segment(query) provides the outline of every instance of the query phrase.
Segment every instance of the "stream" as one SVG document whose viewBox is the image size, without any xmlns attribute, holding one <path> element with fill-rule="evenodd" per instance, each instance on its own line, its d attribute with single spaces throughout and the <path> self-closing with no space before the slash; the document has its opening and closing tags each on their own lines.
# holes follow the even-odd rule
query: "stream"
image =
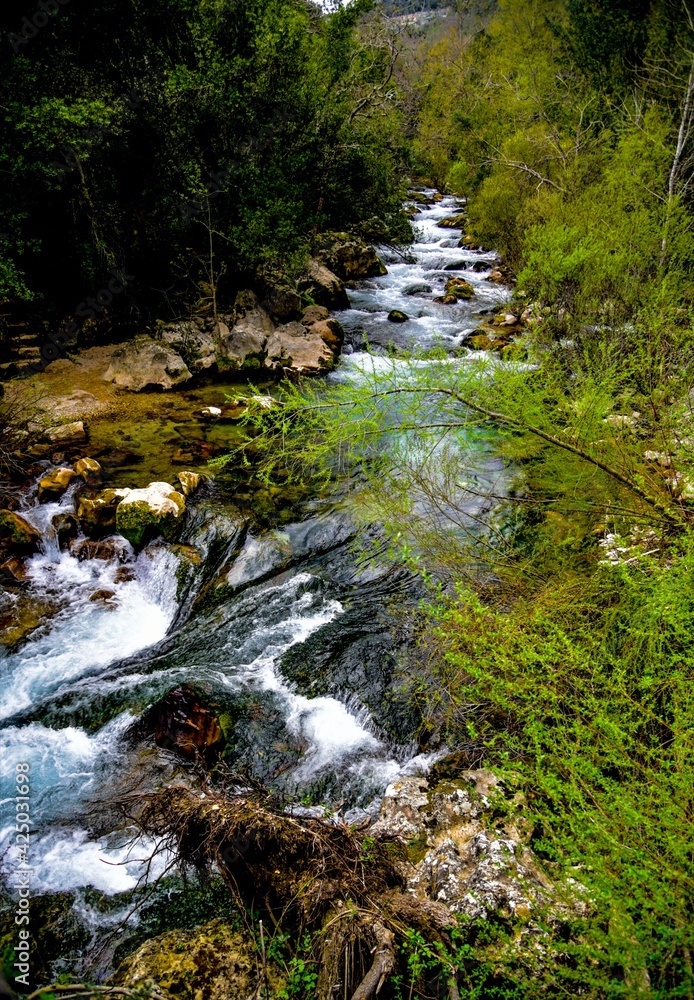
<svg viewBox="0 0 694 1000">
<path fill-rule="evenodd" d="M 24 761 L 31 767 L 32 894 L 95 889 L 109 897 L 135 888 L 152 845 L 133 840 L 116 807 L 119 795 L 155 789 L 185 771 L 185 766 L 157 748 L 140 726 L 141 712 L 175 687 L 192 683 L 208 692 L 230 720 L 232 766 L 281 791 L 293 809 L 319 815 L 337 809 L 350 822 L 376 814 L 385 786 L 399 775 L 426 772 L 430 759 L 413 741 L 417 720 L 397 681 L 403 654 L 402 620 L 425 593 L 420 579 L 390 555 L 377 530 L 357 526 L 338 502 L 308 504 L 300 520 L 270 531 L 254 532 L 226 501 L 221 477 L 190 505 L 182 546 L 153 543 L 137 554 L 120 538 L 118 561 L 79 559 L 58 547 L 50 526 L 54 514 L 72 509 L 72 489 L 57 503 L 39 505 L 30 492 L 21 513 L 44 534 L 46 550 L 28 560 L 29 588 L 56 609 L 45 628 L 0 660 L 0 854 L 6 874 L 13 869 L 15 765 Z M 485 281 L 497 255 L 458 248 L 461 231 L 436 227 L 440 220 L 460 207 L 448 196 L 414 217 L 417 236 L 409 260 L 383 249 L 388 275 L 364 281 L 349 293 L 351 308 L 335 315 L 345 329 L 345 348 L 334 378 L 359 378 L 362 370 L 398 364 L 392 349 L 443 347 L 451 353 L 480 322 L 473 315 L 495 307 L 509 295 L 506 289 Z M 462 274 L 475 289 L 474 299 L 449 306 L 433 301 L 453 274 Z M 396 325 L 386 318 L 393 308 L 407 313 L 408 321 Z M 116 593 L 106 604 L 91 598 L 101 588 Z M 160 857 L 149 876 L 162 871 L 167 859 Z"/>
</svg>

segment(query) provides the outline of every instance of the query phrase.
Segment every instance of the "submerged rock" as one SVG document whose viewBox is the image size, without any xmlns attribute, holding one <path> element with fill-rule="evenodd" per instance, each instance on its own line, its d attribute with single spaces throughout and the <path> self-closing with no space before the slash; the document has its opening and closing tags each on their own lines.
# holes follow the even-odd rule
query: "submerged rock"
<svg viewBox="0 0 694 1000">
<path fill-rule="evenodd" d="M 140 336 L 116 349 L 111 357 L 111 361 L 103 379 L 125 389 L 138 392 L 149 389 L 169 390 L 185 383 L 193 376 L 181 356 L 165 344 L 157 342 L 146 336 Z"/>
<path fill-rule="evenodd" d="M 220 723 L 213 709 L 205 704 L 205 693 L 190 685 L 183 685 L 167 693 L 164 698 L 149 709 L 142 720 L 142 726 L 154 735 L 156 745 L 174 751 L 189 759 L 201 756 L 210 761 L 216 758 L 225 746 L 225 740 Z"/>
<path fill-rule="evenodd" d="M 412 296 L 431 293 L 433 291 L 432 286 L 423 282 L 416 282 L 404 288 L 402 293 L 405 295 Z"/>
<path fill-rule="evenodd" d="M 37 551 L 41 544 L 42 537 L 40 532 L 20 515 L 4 508 L 0 513 L 0 544 L 2 548 L 17 554 L 29 554 Z"/>
<path fill-rule="evenodd" d="M 67 468 L 60 468 L 49 471 L 40 481 L 38 487 L 38 498 L 40 503 L 45 503 L 57 501 L 62 497 L 69 487 L 73 480 L 77 477 L 77 473 L 73 469 Z"/>
<path fill-rule="evenodd" d="M 175 490 L 170 484 L 162 482 L 152 482 L 146 488 L 129 490 L 116 507 L 116 530 L 132 544 L 138 546 L 157 534 L 161 534 L 166 538 L 172 538 L 180 523 L 185 510 L 185 500 L 182 494 Z"/>
</svg>

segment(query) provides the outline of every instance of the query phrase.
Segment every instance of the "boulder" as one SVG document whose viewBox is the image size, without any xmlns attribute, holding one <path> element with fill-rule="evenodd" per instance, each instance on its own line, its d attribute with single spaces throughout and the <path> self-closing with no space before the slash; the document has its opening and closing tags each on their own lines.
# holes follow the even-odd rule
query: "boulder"
<svg viewBox="0 0 694 1000">
<path fill-rule="evenodd" d="M 42 537 L 39 531 L 20 515 L 7 509 L 1 509 L 0 514 L 0 544 L 2 548 L 15 554 L 29 554 L 38 550 L 41 544 Z"/>
<path fill-rule="evenodd" d="M 122 566 L 117 569 L 113 579 L 115 583 L 131 582 L 137 577 L 133 568 L 129 566 Z"/>
<path fill-rule="evenodd" d="M 556 916 L 570 912 L 566 902 L 547 879 L 526 843 L 530 832 L 521 816 L 517 818 L 512 807 L 501 813 L 495 811 L 496 799 L 508 796 L 492 772 L 481 770 L 462 772 L 431 787 L 422 777 L 400 778 L 386 788 L 379 818 L 371 828 L 373 835 L 394 835 L 409 841 L 411 858 L 416 866 L 408 881 L 408 891 L 413 897 L 446 905 L 450 913 L 463 914 L 470 920 L 482 922 L 494 917 L 517 921 L 524 934 L 530 914 L 549 906 Z M 574 913 L 586 912 L 579 886 L 572 909 Z"/>
<path fill-rule="evenodd" d="M 147 390 L 169 390 L 186 383 L 192 376 L 186 364 L 178 353 L 165 344 L 144 336 L 140 336 L 117 348 L 112 354 L 110 364 L 103 378 L 121 388 L 137 392 Z"/>
<path fill-rule="evenodd" d="M 260 277 L 259 284 L 261 292 L 262 306 L 276 323 L 285 323 L 299 318 L 301 314 L 301 297 L 284 274 L 270 272 L 266 270 Z"/>
<path fill-rule="evenodd" d="M 224 747 L 225 741 L 221 726 L 214 711 L 207 705 L 204 693 L 189 685 L 183 685 L 171 691 L 160 701 L 147 711 L 142 721 L 142 726 L 153 734 L 157 745 L 176 752 L 190 760 L 200 755 L 209 761 L 215 758 Z"/>
<path fill-rule="evenodd" d="M 445 291 L 445 295 L 453 295 L 457 298 L 469 299 L 474 296 L 474 288 L 469 282 L 461 278 L 456 277 L 446 280 Z"/>
<path fill-rule="evenodd" d="M 317 322 L 320 322 L 329 318 L 329 311 L 327 307 L 320 305 L 312 305 L 305 308 L 302 313 L 301 320 L 302 325 L 308 327 Z"/>
<path fill-rule="evenodd" d="M 129 490 L 116 507 L 116 530 L 132 544 L 138 546 L 159 533 L 166 538 L 171 538 L 179 526 L 185 511 L 185 500 L 182 494 L 176 491 L 170 484 L 162 482 L 152 482 L 146 488 Z"/>
<path fill-rule="evenodd" d="M 289 995 L 283 989 L 287 982 L 270 954 L 266 962 L 267 987 L 261 990 L 258 969 L 258 945 L 240 922 L 227 922 L 222 918 L 216 918 L 192 930 L 172 930 L 146 941 L 124 960 L 113 977 L 113 984 L 148 993 L 153 981 L 163 995 L 181 1000 L 241 1000 L 245 998 Z"/>
<path fill-rule="evenodd" d="M 399 310 L 395 309 L 389 313 L 387 318 L 390 322 L 399 323 L 407 322 L 410 318 L 405 313 Z"/>
<path fill-rule="evenodd" d="M 467 217 L 466 213 L 460 213 L 458 214 L 452 215 L 445 217 L 438 222 L 437 226 L 441 228 L 448 228 L 463 229 L 467 222 Z"/>
<path fill-rule="evenodd" d="M 338 321 L 334 319 L 329 319 L 312 324 L 309 329 L 313 334 L 318 334 L 329 348 L 335 353 L 339 353 L 344 340 L 344 332 Z"/>
<path fill-rule="evenodd" d="M 342 280 L 325 265 L 316 260 L 310 260 L 306 277 L 300 281 L 300 287 L 309 294 L 318 305 L 329 310 L 343 310 L 349 308 L 349 299 Z"/>
<path fill-rule="evenodd" d="M 89 457 L 85 457 L 78 460 L 74 465 L 74 472 L 78 475 L 89 485 L 98 485 L 101 481 L 101 464 L 96 460 Z"/>
<path fill-rule="evenodd" d="M 181 320 L 162 327 L 160 334 L 162 342 L 172 349 L 185 360 L 190 371 L 195 372 L 205 371 L 214 367 L 217 362 L 217 348 L 213 328 L 198 324 L 193 320 Z M 226 330 L 226 326 L 220 324 Z"/>
<path fill-rule="evenodd" d="M 220 353 L 225 362 L 232 367 L 260 367 L 265 357 L 265 347 L 268 336 L 274 331 L 275 325 L 267 311 L 260 305 L 254 291 L 244 290 L 237 293 L 234 309 L 233 325 L 227 334 L 220 337 Z"/>
<path fill-rule="evenodd" d="M 319 237 L 320 249 L 316 256 L 319 262 L 344 281 L 354 281 L 387 274 L 387 269 L 372 247 L 367 245 L 357 238 L 347 233 L 326 233 Z"/>
<path fill-rule="evenodd" d="M 25 583 L 28 579 L 28 572 L 24 560 L 16 556 L 12 556 L 0 564 L 0 578 L 10 583 Z"/>
<path fill-rule="evenodd" d="M 288 369 L 300 373 L 317 373 L 332 368 L 335 360 L 335 354 L 316 330 L 316 324 L 307 328 L 295 322 L 279 326 L 268 340 L 266 346 L 267 356 L 263 366 L 271 370 Z"/>
<path fill-rule="evenodd" d="M 94 496 L 88 497 L 80 497 L 77 509 L 77 518 L 83 532 L 92 538 L 96 538 L 113 533 L 116 529 L 116 510 L 118 505 L 130 491 L 126 489 L 107 489 Z"/>
<path fill-rule="evenodd" d="M 403 290 L 404 295 L 412 296 L 431 293 L 433 290 L 431 286 L 423 282 L 418 282 L 407 286 Z"/>
<path fill-rule="evenodd" d="M 72 469 L 64 467 L 52 470 L 45 475 L 40 481 L 38 487 L 38 498 L 40 503 L 54 502 L 60 499 L 68 489 L 73 480 L 77 477 L 77 473 Z"/>
<path fill-rule="evenodd" d="M 73 540 L 77 537 L 79 529 L 78 522 L 74 515 L 67 513 L 57 513 L 52 519 L 51 523 L 55 534 L 59 549 L 62 550 L 68 547 Z"/>
<path fill-rule="evenodd" d="M 44 436 L 51 444 L 70 445 L 76 444 L 84 442 L 86 438 L 86 434 L 83 422 L 81 420 L 48 428 L 45 432 Z"/>
</svg>

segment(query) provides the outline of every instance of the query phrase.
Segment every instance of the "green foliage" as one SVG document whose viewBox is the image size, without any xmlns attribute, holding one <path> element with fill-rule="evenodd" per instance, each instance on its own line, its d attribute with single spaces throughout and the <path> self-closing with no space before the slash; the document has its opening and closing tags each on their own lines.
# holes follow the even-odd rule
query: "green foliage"
<svg viewBox="0 0 694 1000">
<path fill-rule="evenodd" d="M 278 262 L 291 271 L 306 254 L 312 231 L 328 227 L 339 231 L 378 218 L 384 227 L 400 225 L 403 142 L 391 92 L 389 31 L 364 1 L 329 15 L 296 0 L 219 0 L 157 0 L 116 9 L 106 0 L 91 5 L 67 5 L 34 37 L 8 47 L 0 74 L 4 125 L 0 156 L 4 180 L 0 201 L 0 228 L 12 233 L 0 256 L 0 294 L 35 303 L 35 311 L 73 312 L 79 301 L 100 288 L 110 267 L 124 268 L 136 278 L 131 290 L 114 305 L 125 314 L 136 305 L 141 316 L 161 308 L 163 288 L 170 300 L 187 295 L 205 274 L 210 228 L 215 232 L 217 270 L 226 272 L 228 287 L 263 261 Z M 9 7 L 0 14 L 2 38 L 21 27 L 21 16 Z"/>
</svg>

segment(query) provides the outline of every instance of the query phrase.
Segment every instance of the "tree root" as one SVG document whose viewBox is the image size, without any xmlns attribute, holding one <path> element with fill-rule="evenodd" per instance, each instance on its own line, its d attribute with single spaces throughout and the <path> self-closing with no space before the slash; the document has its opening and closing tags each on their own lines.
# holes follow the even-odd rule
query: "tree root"
<svg viewBox="0 0 694 1000">
<path fill-rule="evenodd" d="M 372 1000 L 397 967 L 396 940 L 414 928 L 428 944 L 450 948 L 450 930 L 456 920 L 442 903 L 417 899 L 405 892 L 408 862 L 403 842 L 395 837 L 367 837 L 367 833 L 321 820 L 299 818 L 270 808 L 259 796 L 227 796 L 208 788 L 202 796 L 184 785 L 171 787 L 145 799 L 136 821 L 146 834 L 162 840 L 183 867 L 193 866 L 202 872 L 211 866 L 216 867 L 229 891 L 242 907 L 267 914 L 274 925 L 299 935 L 312 931 L 316 975 L 316 1000 Z M 457 1000 L 455 983 L 447 984 L 454 971 L 442 965 L 441 995 Z"/>
</svg>

